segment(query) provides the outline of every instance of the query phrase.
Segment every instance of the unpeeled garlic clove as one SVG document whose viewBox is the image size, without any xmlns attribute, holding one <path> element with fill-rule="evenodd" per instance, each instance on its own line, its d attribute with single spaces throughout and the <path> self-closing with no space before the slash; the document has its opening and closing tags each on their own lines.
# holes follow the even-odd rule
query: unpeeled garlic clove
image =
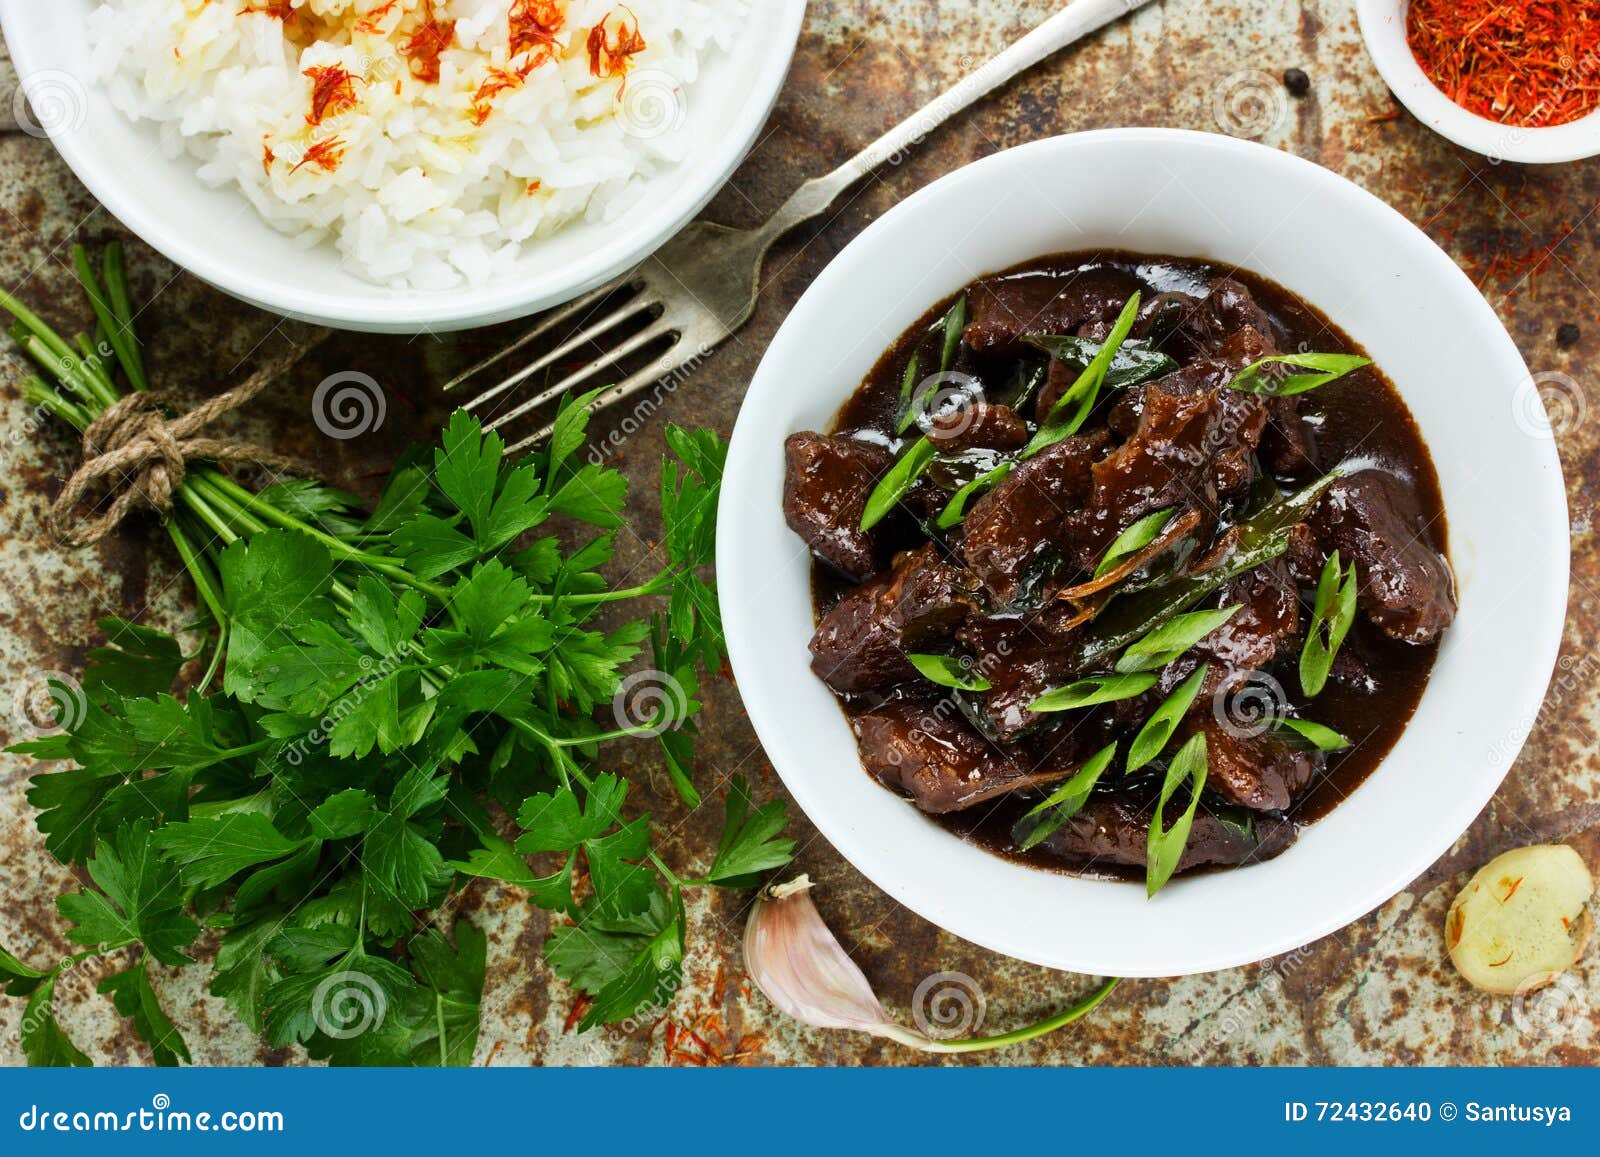
<svg viewBox="0 0 1600 1157">
<path fill-rule="evenodd" d="M 757 987 L 785 1014 L 812 1027 L 876 1032 L 887 1023 L 887 1015 L 863 973 L 847 954 L 822 919 L 809 895 L 811 881 L 803 874 L 790 882 L 763 888 L 752 908 L 744 936 L 744 951 L 747 968 Z"/>
<path fill-rule="evenodd" d="M 1109 994 L 1118 981 L 1114 978 L 1105 981 L 1090 996 L 1050 1018 L 1011 1033 L 958 1040 L 937 1040 L 891 1021 L 866 978 L 824 922 L 809 895 L 811 883 L 805 876 L 763 889 L 752 906 L 744 937 L 745 965 L 757 987 L 785 1014 L 815 1028 L 858 1030 L 928 1052 L 970 1052 L 1002 1047 L 1040 1036 L 1084 1016 Z"/>
</svg>

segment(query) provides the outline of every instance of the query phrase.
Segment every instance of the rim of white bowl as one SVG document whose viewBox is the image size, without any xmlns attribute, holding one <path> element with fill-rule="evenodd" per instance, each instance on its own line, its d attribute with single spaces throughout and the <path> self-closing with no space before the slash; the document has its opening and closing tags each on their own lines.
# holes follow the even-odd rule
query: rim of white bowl
<svg viewBox="0 0 1600 1157">
<path fill-rule="evenodd" d="M 1384 849 L 1393 860 L 1360 887 L 1320 911 L 1289 905 L 1274 914 L 1252 942 L 1190 946 L 1181 962 L 1140 960 L 1139 953 L 1079 945 L 1042 947 L 1026 936 L 996 934 L 982 919 L 948 909 L 946 900 L 911 880 L 888 848 L 845 831 L 846 817 L 826 801 L 827 789 L 805 775 L 800 754 L 779 743 L 786 711 L 763 634 L 772 560 L 752 556 L 744 530 L 753 518 L 783 519 L 779 502 L 750 515 L 751 502 L 729 503 L 730 494 L 762 499 L 763 493 L 750 479 L 759 455 L 782 456 L 781 439 L 759 444 L 755 427 L 764 422 L 764 395 L 783 385 L 773 364 L 786 352 L 783 329 L 808 326 L 829 293 L 850 275 L 853 254 L 868 252 L 899 219 L 964 184 L 1024 166 L 1035 153 L 1112 141 L 1208 149 L 1252 159 L 1262 157 L 1299 172 L 1324 202 L 1349 201 L 1412 236 L 1428 275 L 1454 284 L 1466 323 L 1498 337 L 1505 369 L 1515 367 L 1526 378 L 1526 365 L 1493 309 L 1449 256 L 1398 211 L 1356 184 L 1314 163 L 1256 143 L 1219 135 L 1167 128 L 1127 128 L 1081 132 L 1032 142 L 980 159 L 920 189 L 875 221 L 836 255 L 792 310 L 759 366 L 734 428 L 724 476 L 724 500 L 717 527 L 718 566 L 730 663 L 750 720 L 773 766 L 807 817 L 842 856 L 896 901 L 943 929 L 997 953 L 1055 968 L 1087 974 L 1155 977 L 1201 973 L 1240 966 L 1292 951 L 1345 927 L 1390 900 L 1448 851 L 1497 791 L 1537 717 L 1559 650 L 1565 618 L 1569 564 L 1566 492 L 1553 436 L 1536 441 L 1538 507 L 1527 518 L 1552 549 L 1535 572 L 1547 582 L 1541 615 L 1527 636 L 1529 668 L 1543 674 L 1503 694 L 1503 714 L 1522 730 L 1488 755 L 1487 770 L 1472 777 L 1470 789 L 1443 800 L 1411 843 Z M 1005 863 L 927 822 L 927 840 L 947 841 L 951 858 L 964 850 Z M 1015 871 L 1035 876 L 1054 875 L 1010 864 Z M 1250 867 L 1250 873 L 1274 871 L 1271 862 Z M 1301 842 L 1311 837 L 1325 820 L 1306 828 Z M 867 778 L 857 759 L 853 772 Z"/>
<path fill-rule="evenodd" d="M 1541 164 L 1563 163 L 1600 155 L 1600 109 L 1566 125 L 1538 128 L 1522 128 L 1480 117 L 1452 101 L 1425 75 L 1407 43 L 1405 17 L 1410 0 L 1357 0 L 1358 21 L 1366 48 L 1384 81 L 1397 98 L 1424 125 L 1453 142 L 1495 161 Z"/>
<path fill-rule="evenodd" d="M 806 0 L 779 0 L 784 9 L 775 14 L 752 11 L 749 18 L 771 21 L 768 51 L 750 100 L 744 103 L 703 164 L 702 177 L 684 181 L 650 217 L 657 225 L 622 220 L 616 238 L 592 249 L 583 260 L 552 276 L 538 274 L 531 281 L 514 275 L 477 288 L 395 292 L 394 296 L 358 301 L 308 285 L 293 285 L 253 278 L 249 271 L 229 262 L 213 237 L 190 237 L 142 202 L 123 196 L 115 174 L 103 169 L 86 142 L 72 131 L 50 133 L 51 142 L 93 197 L 132 232 L 171 261 L 232 296 L 281 315 L 359 331 L 403 332 L 468 328 L 516 319 L 559 305 L 601 285 L 638 264 L 688 224 L 719 192 L 753 147 L 782 90 L 796 48 L 806 8 Z M 38 0 L 0 0 L 0 20 L 22 92 L 33 74 L 42 70 L 28 38 L 12 39 L 19 11 Z"/>
</svg>

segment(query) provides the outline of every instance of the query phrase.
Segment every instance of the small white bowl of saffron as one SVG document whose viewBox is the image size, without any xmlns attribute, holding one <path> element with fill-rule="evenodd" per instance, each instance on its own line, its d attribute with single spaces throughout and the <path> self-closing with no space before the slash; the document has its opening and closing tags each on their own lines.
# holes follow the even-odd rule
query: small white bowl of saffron
<svg viewBox="0 0 1600 1157">
<path fill-rule="evenodd" d="M 1576 119 L 1537 127 L 1485 117 L 1454 101 L 1428 74 L 1418 60 L 1408 36 L 1409 0 L 1357 0 L 1357 15 L 1366 47 L 1381 76 L 1399 101 L 1424 125 L 1456 144 L 1492 159 L 1537 164 L 1569 162 L 1600 154 L 1600 106 Z M 1585 88 L 1600 86 L 1600 17 L 1579 3 L 1554 5 L 1554 9 L 1589 25 L 1594 47 L 1585 52 L 1579 39 L 1579 56 L 1561 55 L 1548 60 L 1541 69 L 1547 79 L 1553 71 L 1557 79 L 1537 97 L 1531 108 L 1535 122 L 1559 118 L 1559 107 Z M 1449 0 L 1452 17 L 1467 14 L 1474 5 Z M 1513 85 L 1528 90 L 1527 78 L 1508 73 Z M 1498 21 L 1489 11 L 1494 5 L 1485 6 L 1485 17 Z"/>
</svg>

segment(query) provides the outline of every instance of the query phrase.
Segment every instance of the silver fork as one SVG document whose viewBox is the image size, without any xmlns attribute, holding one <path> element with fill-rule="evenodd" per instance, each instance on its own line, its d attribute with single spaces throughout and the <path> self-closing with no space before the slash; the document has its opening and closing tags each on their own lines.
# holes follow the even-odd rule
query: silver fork
<svg viewBox="0 0 1600 1157">
<path fill-rule="evenodd" d="M 805 181 L 762 226 L 747 231 L 695 220 L 639 266 L 547 313 L 518 338 L 445 384 L 445 391 L 462 390 L 514 355 L 576 319 L 577 330 L 547 351 L 464 403 L 464 408 L 478 412 L 503 399 L 510 407 L 485 423 L 497 430 L 613 369 L 626 358 L 665 338 L 668 344 L 655 358 L 598 394 L 589 404 L 591 411 L 612 405 L 698 360 L 743 325 L 755 308 L 763 259 L 776 238 L 827 209 L 843 191 L 880 164 L 904 152 L 949 118 L 1020 72 L 1150 0 L 1075 0 L 827 175 Z M 507 395 L 592 342 L 603 351 L 580 368 L 522 398 Z M 548 423 L 510 447 L 516 452 L 542 441 L 552 430 Z M 607 347 L 603 341 L 626 322 L 648 323 Z M 586 313 L 625 290 L 633 294 L 595 318 Z"/>
</svg>

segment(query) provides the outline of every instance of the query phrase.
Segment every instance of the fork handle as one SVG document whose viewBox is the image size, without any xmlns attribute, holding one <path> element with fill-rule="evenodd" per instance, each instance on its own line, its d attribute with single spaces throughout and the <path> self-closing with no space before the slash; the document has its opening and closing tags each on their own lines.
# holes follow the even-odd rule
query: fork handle
<svg viewBox="0 0 1600 1157">
<path fill-rule="evenodd" d="M 942 123 L 1021 72 L 1117 18 L 1143 5 L 1149 0 L 1077 0 L 966 75 L 956 85 L 889 130 L 829 174 L 803 182 L 759 231 L 770 240 L 824 211 L 847 188 L 881 164 L 903 154 Z"/>
</svg>

